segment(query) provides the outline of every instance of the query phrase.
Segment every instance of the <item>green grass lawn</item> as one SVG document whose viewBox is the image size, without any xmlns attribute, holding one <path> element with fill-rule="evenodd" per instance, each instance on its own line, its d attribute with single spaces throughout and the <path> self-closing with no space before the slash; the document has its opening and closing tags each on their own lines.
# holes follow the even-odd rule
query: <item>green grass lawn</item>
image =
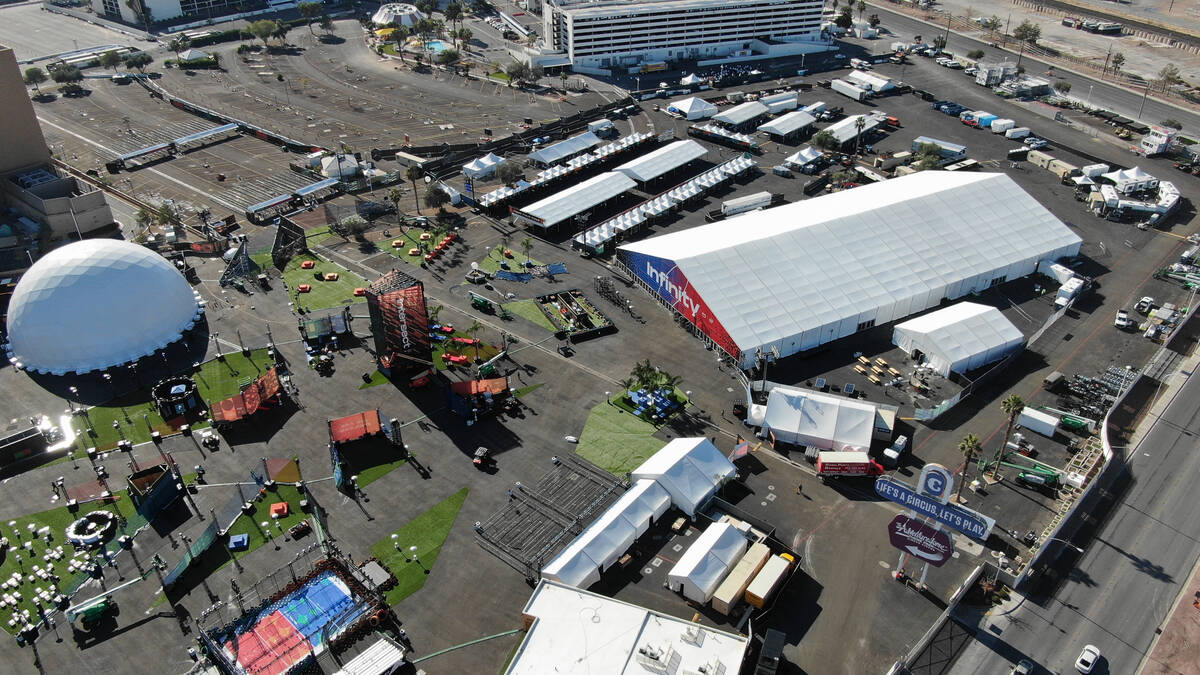
<svg viewBox="0 0 1200 675">
<path fill-rule="evenodd" d="M 266 490 L 263 496 L 255 501 L 255 510 L 249 514 L 241 514 L 229 529 L 229 536 L 245 533 L 249 536 L 249 545 L 246 550 L 233 552 L 235 557 L 240 559 L 260 547 L 269 543 L 267 532 L 274 538 L 282 538 L 284 533 L 293 525 L 307 519 L 309 515 L 301 510 L 299 504 L 302 498 L 299 489 L 293 486 L 279 484 L 274 491 Z M 276 520 L 270 517 L 270 505 L 280 501 L 286 501 L 289 505 L 289 514 L 284 518 Z M 267 522 L 269 527 L 263 528 L 261 522 Z M 219 541 L 217 545 L 227 545 Z"/>
<path fill-rule="evenodd" d="M 480 269 L 491 274 L 501 270 L 501 262 L 508 262 L 510 272 L 521 272 L 524 266 L 525 258 L 518 245 L 509 247 L 513 254 L 513 258 L 506 258 L 503 254 L 504 246 L 496 246 L 489 251 L 488 255 L 478 261 Z M 536 259 L 530 259 L 535 266 L 541 266 L 544 264 Z"/>
<path fill-rule="evenodd" d="M 376 542 L 371 548 L 371 553 L 393 572 L 398 581 L 397 585 L 386 593 L 387 602 L 394 606 L 423 587 L 428 577 L 427 570 L 432 570 L 444 543 L 468 494 L 468 488 L 463 488 L 394 532 L 401 551 L 397 551 L 390 535 Z M 408 549 L 416 545 L 418 562 L 411 562 Z"/>
<path fill-rule="evenodd" d="M 366 389 L 390 383 L 390 380 L 382 373 L 377 370 L 371 373 L 371 382 L 365 382 L 358 387 L 359 390 Z"/>
<path fill-rule="evenodd" d="M 269 248 L 251 254 L 251 260 L 263 270 L 273 269 L 274 267 L 270 248 Z"/>
<path fill-rule="evenodd" d="M 298 254 L 291 259 L 282 274 L 296 304 L 310 310 L 322 310 L 361 302 L 362 298 L 354 297 L 353 292 L 356 287 L 365 287 L 369 284 L 357 275 L 334 263 L 309 254 Z M 316 274 L 335 273 L 339 275 L 338 281 L 317 281 Z M 302 269 L 301 264 L 307 260 L 312 260 L 316 263 L 314 269 Z M 302 284 L 311 285 L 311 291 L 307 293 L 298 293 L 298 287 Z"/>
<path fill-rule="evenodd" d="M 122 490 L 114 493 L 117 499 L 109 504 L 98 501 L 81 504 L 74 514 L 64 506 L 14 519 L 16 525 L 10 527 L 6 520 L 0 528 L 0 534 L 8 538 L 10 545 L 18 545 L 16 531 L 21 533 L 20 542 L 30 541 L 28 525 L 33 524 L 36 530 L 48 525 L 52 538 L 48 545 L 43 538 L 35 539 L 32 552 L 23 548 L 7 550 L 0 564 L 0 577 L 7 580 L 13 573 L 32 574 L 34 565 L 51 570 L 61 579 L 57 582 L 43 581 L 35 577 L 22 583 L 16 590 L 21 593 L 22 599 L 15 605 L 18 610 L 29 609 L 32 623 L 38 623 L 35 589 L 39 587 L 48 589 L 51 583 L 64 590 L 77 575 L 68 571 L 68 563 L 75 552 L 74 548 L 65 541 L 65 527 L 85 513 L 101 509 L 106 509 L 127 519 L 127 532 L 131 533 L 146 522 L 137 513 L 126 492 Z M 64 550 L 63 560 L 46 562 L 41 559 L 47 550 L 62 545 Z M 15 609 L 11 605 L 0 610 L 1 623 L 11 634 L 17 629 L 6 624 Z M 135 571 L 127 556 L 117 563 L 128 579 Z M 22 558 L 21 563 L 17 563 L 17 554 Z M 110 550 L 115 544 L 110 542 Z M 4 592 L 11 594 L 11 589 Z"/>
<path fill-rule="evenodd" d="M 403 465 L 406 460 L 402 459 L 397 459 L 360 470 L 358 473 L 358 484 L 360 488 L 364 488 L 373 482 L 381 478 L 395 469 Z"/>
<path fill-rule="evenodd" d="M 448 352 L 453 355 L 463 355 L 473 362 L 476 355 L 476 348 L 471 346 L 452 343 L 448 340 L 446 341 L 433 343 L 433 361 L 438 370 L 448 370 L 451 366 L 442 359 L 442 354 Z M 478 356 L 483 362 L 495 357 L 501 349 L 493 345 L 483 342 L 478 349 Z M 469 338 L 470 336 L 457 330 L 449 338 L 460 337 Z M 454 366 L 454 368 L 470 367 L 469 366 Z"/>
<path fill-rule="evenodd" d="M 665 441 L 653 437 L 657 427 L 615 406 L 601 402 L 591 410 L 580 437 L 576 452 L 581 456 L 614 474 L 620 476 L 635 468 L 665 445 Z"/>
<path fill-rule="evenodd" d="M 503 304 L 503 308 L 515 315 L 523 318 L 540 327 L 552 332 L 556 331 L 555 327 L 540 309 L 535 299 L 526 299 L 510 302 Z"/>
<path fill-rule="evenodd" d="M 141 391 L 108 404 L 90 408 L 86 417 L 74 417 L 76 431 L 82 435 L 85 443 L 101 452 L 113 449 L 121 439 L 128 439 L 136 444 L 149 441 L 151 432 L 156 431 L 165 436 L 175 433 L 175 429 L 162 419 L 152 403 L 144 400 L 149 397 L 149 391 Z M 251 381 L 267 371 L 273 364 L 265 348 L 244 354 L 240 352 L 227 353 L 223 360 L 213 359 L 201 365 L 200 370 L 192 375 L 201 396 L 211 404 L 237 394 L 242 384 Z M 197 429 L 209 426 L 205 420 L 191 425 Z M 88 424 L 93 433 L 87 433 Z"/>
<path fill-rule="evenodd" d="M 520 398 L 534 391 L 543 386 L 546 383 L 537 383 L 516 389 L 513 393 L 514 397 Z"/>
<path fill-rule="evenodd" d="M 328 226 L 325 226 L 306 231 L 306 245 L 311 248 L 319 245 L 331 237 L 335 236 Z"/>
</svg>

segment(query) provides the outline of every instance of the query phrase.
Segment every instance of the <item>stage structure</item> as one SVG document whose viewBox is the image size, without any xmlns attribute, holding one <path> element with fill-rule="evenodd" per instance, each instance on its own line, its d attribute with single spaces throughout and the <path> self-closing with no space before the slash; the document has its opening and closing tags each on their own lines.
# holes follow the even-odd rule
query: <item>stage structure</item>
<svg viewBox="0 0 1200 675">
<path fill-rule="evenodd" d="M 390 377 L 395 373 L 417 378 L 430 371 L 432 367 L 432 352 L 426 303 L 421 282 L 397 270 L 391 270 L 367 288 L 367 301 L 379 370 Z"/>
</svg>

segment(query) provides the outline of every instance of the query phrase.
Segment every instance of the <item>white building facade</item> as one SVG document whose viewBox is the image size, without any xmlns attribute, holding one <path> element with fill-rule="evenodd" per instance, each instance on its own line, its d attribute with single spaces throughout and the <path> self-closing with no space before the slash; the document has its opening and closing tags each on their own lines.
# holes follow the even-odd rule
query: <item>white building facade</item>
<svg viewBox="0 0 1200 675">
<path fill-rule="evenodd" d="M 543 0 L 543 35 L 545 51 L 564 55 L 576 70 L 618 70 L 671 61 L 747 60 L 828 50 L 829 45 L 821 33 L 822 0 Z"/>
</svg>

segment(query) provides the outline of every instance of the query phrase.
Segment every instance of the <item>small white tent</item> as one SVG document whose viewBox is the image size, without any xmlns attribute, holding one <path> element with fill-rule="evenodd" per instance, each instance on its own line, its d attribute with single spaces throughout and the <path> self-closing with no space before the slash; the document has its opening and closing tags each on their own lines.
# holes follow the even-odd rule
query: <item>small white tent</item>
<svg viewBox="0 0 1200 675">
<path fill-rule="evenodd" d="M 1117 192 L 1124 194 L 1157 187 L 1160 180 L 1136 166 L 1131 169 L 1114 171 L 1107 173 L 1101 174 L 1102 177 L 1112 182 Z"/>
<path fill-rule="evenodd" d="M 948 376 L 950 372 L 965 373 L 1001 359 L 1021 348 L 1025 341 L 1023 334 L 997 308 L 968 302 L 962 302 L 896 325 L 892 342 L 909 354 L 919 351 L 933 368 L 944 376 Z"/>
<path fill-rule="evenodd" d="M 359 166 L 357 160 L 351 155 L 329 155 L 321 159 L 321 174 L 328 178 L 342 178 L 354 176 L 359 172 Z"/>
<path fill-rule="evenodd" d="M 697 97 L 692 97 L 671 103 L 668 108 L 668 112 L 673 112 L 683 116 L 688 120 L 693 120 L 706 119 L 718 113 L 717 106 Z"/>
<path fill-rule="evenodd" d="M 865 451 L 869 449 L 874 431 L 877 409 L 873 404 L 814 391 L 776 387 L 769 393 L 762 427 L 764 435 L 769 429 L 778 440 L 795 445 L 816 447 L 828 450 L 856 449 Z"/>
<path fill-rule="evenodd" d="M 185 50 L 179 54 L 177 61 L 185 64 L 191 62 L 212 58 L 210 54 L 201 50 L 192 48 Z"/>
<path fill-rule="evenodd" d="M 698 84 L 702 81 L 702 78 L 693 73 L 685 76 L 680 80 L 680 85 L 684 86 L 688 86 Z"/>
<path fill-rule="evenodd" d="M 717 588 L 746 551 L 748 543 L 745 537 L 728 522 L 711 524 L 684 553 L 668 573 L 668 585 L 673 591 L 680 592 L 688 599 L 701 604 L 708 602 Z"/>
<path fill-rule="evenodd" d="M 736 468 L 707 438 L 675 438 L 631 473 L 634 480 L 646 479 L 657 480 L 670 495 L 673 504 L 689 516 L 693 516 L 698 508 L 714 494 L 725 481 L 736 474 Z"/>
<path fill-rule="evenodd" d="M 507 160 L 493 153 L 490 153 L 482 157 L 477 158 L 462 166 L 462 173 L 471 178 L 484 178 L 492 175 L 501 164 L 506 163 Z"/>
</svg>

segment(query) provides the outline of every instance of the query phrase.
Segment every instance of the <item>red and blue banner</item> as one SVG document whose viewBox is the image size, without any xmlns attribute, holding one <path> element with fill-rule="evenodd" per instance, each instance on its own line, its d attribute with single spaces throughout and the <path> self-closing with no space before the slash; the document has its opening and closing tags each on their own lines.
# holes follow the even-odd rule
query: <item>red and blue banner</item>
<svg viewBox="0 0 1200 675">
<path fill-rule="evenodd" d="M 740 357 L 740 349 L 723 326 L 707 306 L 700 294 L 693 288 L 683 273 L 673 261 L 630 251 L 623 252 L 628 268 L 645 283 L 669 305 L 697 327 L 710 339 L 733 357 Z"/>
</svg>

